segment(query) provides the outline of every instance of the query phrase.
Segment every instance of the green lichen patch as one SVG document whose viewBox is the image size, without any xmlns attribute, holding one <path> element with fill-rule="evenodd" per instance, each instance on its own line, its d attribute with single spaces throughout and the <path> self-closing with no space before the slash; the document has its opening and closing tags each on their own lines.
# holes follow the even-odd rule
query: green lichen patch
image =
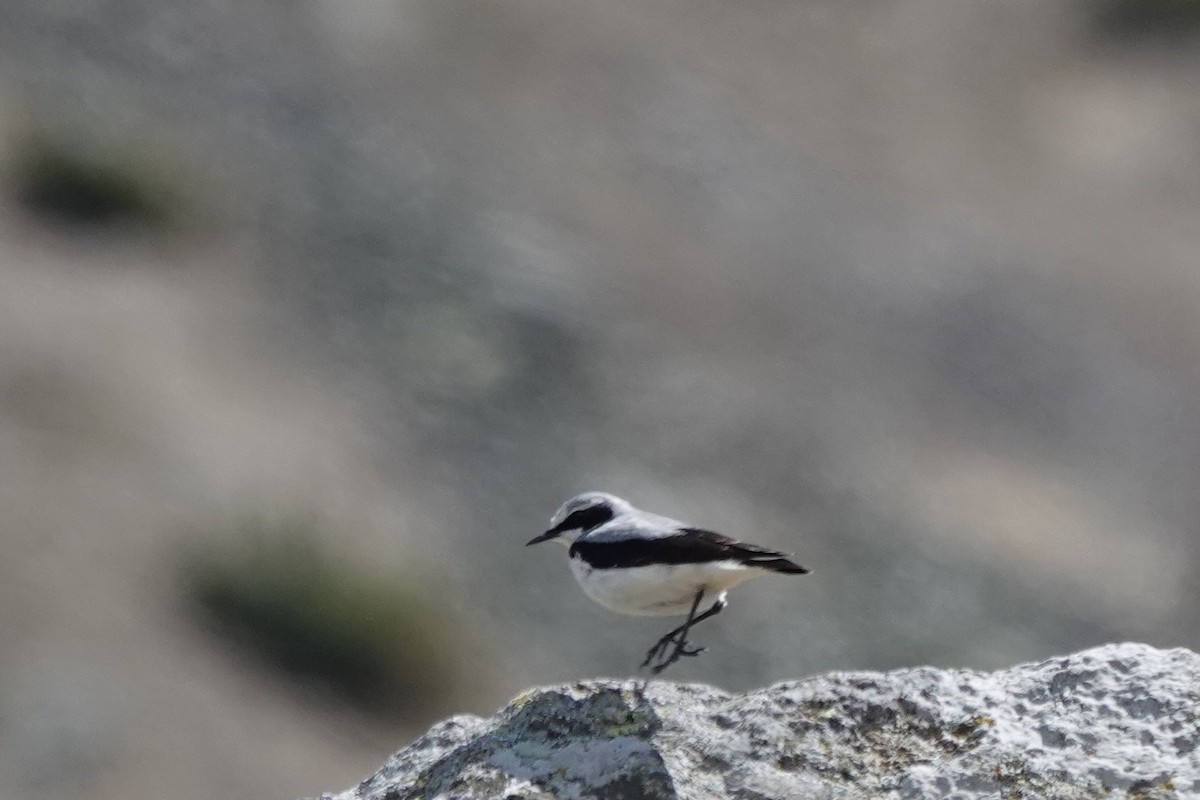
<svg viewBox="0 0 1200 800">
<path fill-rule="evenodd" d="M 1155 781 L 1145 780 L 1134 783 L 1127 792 L 1127 797 L 1131 800 L 1175 800 L 1178 796 L 1173 779 L 1169 776 L 1164 776 Z"/>
</svg>

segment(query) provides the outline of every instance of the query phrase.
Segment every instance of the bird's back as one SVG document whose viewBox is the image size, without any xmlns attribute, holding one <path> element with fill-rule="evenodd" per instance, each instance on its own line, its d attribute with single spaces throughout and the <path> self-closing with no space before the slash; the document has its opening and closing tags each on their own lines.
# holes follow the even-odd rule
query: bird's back
<svg viewBox="0 0 1200 800">
<path fill-rule="evenodd" d="M 581 536 L 571 547 L 571 556 L 583 558 L 596 568 L 627 567 L 654 564 L 689 564 L 727 561 L 784 574 L 806 574 L 808 570 L 793 562 L 786 553 L 737 540 L 710 530 L 689 526 L 675 519 L 634 509 Z"/>
</svg>

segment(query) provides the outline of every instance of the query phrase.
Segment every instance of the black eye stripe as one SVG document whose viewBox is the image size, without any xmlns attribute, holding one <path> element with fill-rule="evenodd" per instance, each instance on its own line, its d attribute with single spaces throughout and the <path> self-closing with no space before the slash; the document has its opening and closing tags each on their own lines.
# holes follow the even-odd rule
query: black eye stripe
<svg viewBox="0 0 1200 800">
<path fill-rule="evenodd" d="M 611 520 L 615 516 L 612 508 L 605 504 L 578 510 L 572 513 L 557 526 L 554 530 L 563 531 L 578 529 L 588 531 Z"/>
</svg>

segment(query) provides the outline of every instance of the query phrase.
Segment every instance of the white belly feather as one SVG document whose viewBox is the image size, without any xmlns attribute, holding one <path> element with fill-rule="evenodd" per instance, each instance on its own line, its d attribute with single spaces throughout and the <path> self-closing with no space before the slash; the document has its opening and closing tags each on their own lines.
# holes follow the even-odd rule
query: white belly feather
<svg viewBox="0 0 1200 800">
<path fill-rule="evenodd" d="M 699 608 L 703 611 L 733 586 L 749 578 L 764 574 L 763 570 L 733 561 L 670 565 L 659 565 L 614 569 L 594 569 L 580 558 L 572 557 L 569 561 L 572 571 L 584 592 L 595 601 L 616 612 L 633 615 L 687 615 L 701 587 L 706 591 Z"/>
</svg>

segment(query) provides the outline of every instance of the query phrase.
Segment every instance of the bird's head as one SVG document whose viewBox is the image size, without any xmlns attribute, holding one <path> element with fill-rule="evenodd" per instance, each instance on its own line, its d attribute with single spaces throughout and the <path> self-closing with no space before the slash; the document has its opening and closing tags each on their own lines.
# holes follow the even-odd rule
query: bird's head
<svg viewBox="0 0 1200 800">
<path fill-rule="evenodd" d="M 593 491 L 580 494 L 565 502 L 552 516 L 549 529 L 527 543 L 526 546 L 555 539 L 569 546 L 581 535 L 606 523 L 615 517 L 632 509 L 629 503 L 611 494 Z"/>
</svg>

